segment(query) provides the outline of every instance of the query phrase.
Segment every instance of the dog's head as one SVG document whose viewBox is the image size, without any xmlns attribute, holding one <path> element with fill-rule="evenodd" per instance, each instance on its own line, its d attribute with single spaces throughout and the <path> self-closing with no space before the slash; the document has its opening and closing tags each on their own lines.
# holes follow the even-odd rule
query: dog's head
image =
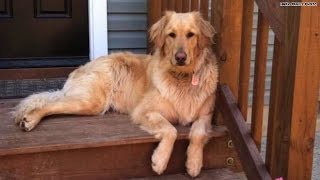
<svg viewBox="0 0 320 180">
<path fill-rule="evenodd" d="M 171 61 L 171 65 L 178 69 L 191 69 L 198 63 L 200 54 L 206 48 L 210 48 L 215 31 L 211 24 L 208 21 L 204 20 L 198 12 L 182 13 L 176 13 L 169 10 L 162 18 L 151 27 L 150 32 L 150 40 L 154 45 L 156 50 L 160 51 L 160 56 L 165 57 L 164 59 Z"/>
</svg>

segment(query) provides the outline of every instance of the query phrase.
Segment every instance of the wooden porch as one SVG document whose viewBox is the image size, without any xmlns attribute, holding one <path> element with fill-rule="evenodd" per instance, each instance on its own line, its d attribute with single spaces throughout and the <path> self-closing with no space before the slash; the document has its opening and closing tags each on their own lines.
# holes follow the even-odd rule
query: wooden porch
<svg viewBox="0 0 320 180">
<path fill-rule="evenodd" d="M 204 170 L 199 177 L 205 179 L 230 179 L 237 178 L 231 173 L 241 171 L 245 172 L 248 179 L 274 179 L 280 177 L 292 180 L 311 179 L 312 165 L 317 110 L 317 101 L 320 77 L 320 20 L 320 1 L 317 7 L 280 7 L 278 0 L 267 1 L 255 0 L 259 8 L 259 13 L 253 102 L 251 124 L 246 123 L 247 118 L 251 39 L 253 6 L 254 0 L 149 0 L 149 9 L 148 22 L 150 26 L 159 19 L 165 10 L 174 10 L 180 12 L 199 10 L 214 26 L 218 32 L 215 38 L 215 50 L 221 65 L 220 70 L 220 84 L 217 96 L 216 116 L 214 122 L 217 131 L 205 148 Z M 124 115 L 112 113 L 97 117 L 59 116 L 51 117 L 44 121 L 31 133 L 23 133 L 15 126 L 9 113 L 17 102 L 13 100 L 2 100 L 0 104 L 0 113 L 2 126 L 0 126 L 0 179 L 23 179 L 34 178 L 45 179 L 49 177 L 53 179 L 109 179 L 142 178 L 155 176 L 151 169 L 151 154 L 157 143 L 154 138 L 130 123 L 129 118 Z M 266 62 L 266 54 L 269 25 L 276 34 L 272 68 L 271 93 L 267 135 L 266 161 L 264 162 L 259 152 L 261 146 L 263 119 L 263 105 Z M 172 176 L 159 176 L 164 179 L 179 178 L 189 178 L 180 174 L 185 172 L 184 167 L 188 127 L 178 127 L 179 135 L 166 174 Z M 62 71 L 67 73 L 70 69 Z"/>
<path fill-rule="evenodd" d="M 86 116 L 55 116 L 47 118 L 33 131 L 29 133 L 23 132 L 14 125 L 10 112 L 18 102 L 17 100 L 0 100 L 0 107 L 1 120 L 0 133 L 0 175 L 1 179 L 46 179 L 49 177 L 55 179 L 120 179 L 144 177 L 157 175 L 152 170 L 150 157 L 157 144 L 157 140 L 137 126 L 132 124 L 128 116 L 115 113 L 108 113 L 103 116 L 96 116 L 92 117 Z M 236 177 L 227 167 L 234 171 L 239 171 L 241 168 L 240 162 L 231 142 L 230 136 L 225 127 L 214 127 L 215 131 L 212 135 L 213 137 L 205 148 L 204 169 L 208 169 L 199 178 L 214 177 L 232 179 Z M 188 145 L 188 137 L 189 127 L 177 127 L 179 133 L 178 140 L 175 145 L 174 150 L 167 169 L 164 175 L 180 173 L 184 174 L 173 176 L 188 178 L 183 172 L 185 168 L 184 164 L 186 159 L 185 155 L 185 151 Z M 172 177 L 168 175 L 168 180 Z"/>
</svg>

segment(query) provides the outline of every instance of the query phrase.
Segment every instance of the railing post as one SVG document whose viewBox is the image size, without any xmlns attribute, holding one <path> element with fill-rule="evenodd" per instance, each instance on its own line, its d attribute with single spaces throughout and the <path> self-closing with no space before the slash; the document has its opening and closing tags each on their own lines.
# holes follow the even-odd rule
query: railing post
<svg viewBox="0 0 320 180">
<path fill-rule="evenodd" d="M 261 11 L 259 11 L 258 18 L 258 24 L 256 44 L 256 53 L 255 60 L 254 77 L 253 92 L 252 109 L 251 128 L 251 132 L 256 144 L 260 152 L 261 149 L 261 143 L 263 131 L 263 117 L 264 105 L 265 83 L 266 75 L 267 57 L 268 41 L 269 29 L 269 25 L 268 21 L 264 16 Z"/>
<path fill-rule="evenodd" d="M 162 15 L 162 1 L 160 0 L 149 0 L 147 1 L 148 5 L 148 24 L 147 22 L 148 29 L 156 22 L 159 20 Z M 149 38 L 147 38 L 147 50 L 149 54 L 152 50 L 152 46 L 154 46 L 149 42 Z"/>
<path fill-rule="evenodd" d="M 240 61 L 239 88 L 239 97 L 238 99 L 239 107 L 246 122 L 247 118 L 248 101 L 249 91 L 250 72 L 251 52 L 252 42 L 253 18 L 254 4 L 254 0 L 244 0 L 243 7 L 242 18 L 242 26 L 241 47 Z"/>
<path fill-rule="evenodd" d="M 217 33 L 215 40 L 216 44 L 215 49 L 218 59 L 222 64 L 220 68 L 220 82 L 228 84 L 236 98 L 238 100 L 239 77 L 240 55 L 241 45 L 242 23 L 242 18 L 243 0 L 211 0 L 211 19 L 212 23 L 216 29 Z"/>
<path fill-rule="evenodd" d="M 280 42 L 276 39 L 276 56 L 273 65 L 271 93 L 267 149 L 266 163 L 273 178 L 280 177 L 292 180 L 311 179 L 314 141 L 317 110 L 317 99 L 319 85 L 320 61 L 320 26 L 319 22 L 320 18 L 320 12 L 319 7 L 282 7 L 284 24 L 283 33 Z"/>
</svg>

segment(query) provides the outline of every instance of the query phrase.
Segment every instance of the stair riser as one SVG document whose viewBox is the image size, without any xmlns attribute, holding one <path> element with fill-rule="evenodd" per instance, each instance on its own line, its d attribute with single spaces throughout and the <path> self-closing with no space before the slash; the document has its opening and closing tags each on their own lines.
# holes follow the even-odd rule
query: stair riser
<svg viewBox="0 0 320 180">
<path fill-rule="evenodd" d="M 151 156 L 154 149 L 158 143 L 144 143 L 142 144 L 134 144 L 95 148 L 91 148 L 59 151 L 36 153 L 4 156 L 0 157 L 0 179 L 28 179 L 33 178 L 46 179 L 50 178 L 55 179 L 104 179 L 113 179 L 131 177 L 140 177 L 156 175 L 151 168 Z M 227 147 L 228 137 L 213 138 L 206 147 L 204 153 L 204 168 L 221 168 L 226 167 L 226 159 L 229 157 L 237 157 L 234 150 Z M 185 154 L 188 143 L 186 140 L 178 140 L 175 145 L 174 150 L 167 169 L 164 173 L 168 174 L 185 172 L 185 167 L 184 165 L 186 158 Z M 235 170 L 240 170 L 239 160 L 235 158 L 235 164 L 229 167 Z"/>
</svg>

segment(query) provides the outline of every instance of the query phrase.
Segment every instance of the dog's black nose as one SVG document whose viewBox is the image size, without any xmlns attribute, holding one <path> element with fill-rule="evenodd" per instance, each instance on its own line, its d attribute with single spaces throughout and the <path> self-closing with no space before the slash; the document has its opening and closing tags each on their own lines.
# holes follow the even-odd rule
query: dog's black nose
<svg viewBox="0 0 320 180">
<path fill-rule="evenodd" d="M 175 54 L 175 58 L 177 62 L 177 65 L 181 65 L 179 66 L 185 65 L 186 57 L 187 59 L 187 54 L 183 51 L 179 51 Z"/>
</svg>

